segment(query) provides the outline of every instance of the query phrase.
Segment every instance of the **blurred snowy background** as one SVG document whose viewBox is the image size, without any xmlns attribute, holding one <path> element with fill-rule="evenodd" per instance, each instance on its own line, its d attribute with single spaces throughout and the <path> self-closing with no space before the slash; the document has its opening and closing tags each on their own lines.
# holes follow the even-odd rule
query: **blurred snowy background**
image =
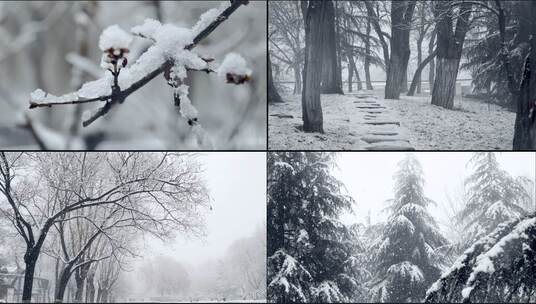
<svg viewBox="0 0 536 304">
<path fill-rule="evenodd" d="M 79 89 L 83 83 L 97 79 L 105 73 L 99 66 L 102 53 L 98 47 L 99 34 L 107 27 L 116 23 L 126 31 L 150 18 L 190 29 L 207 10 L 220 7 L 224 1 L 25 1 L 20 2 L 0 1 L 0 149 L 36 149 L 40 147 L 34 133 L 38 134 L 49 149 L 190 149 L 205 148 L 187 139 L 191 128 L 186 124 L 177 125 L 177 114 L 174 108 L 172 90 L 161 75 L 129 97 L 124 104 L 117 106 L 106 116 L 87 128 L 81 126 L 83 112 L 97 105 L 74 106 L 70 105 L 28 110 L 30 93 L 39 88 L 54 95 L 62 95 Z M 199 120 L 209 136 L 215 149 L 265 149 L 266 142 L 266 1 L 250 1 L 249 5 L 241 7 L 194 50 L 199 54 L 216 59 L 216 64 L 221 63 L 226 53 L 235 52 L 241 54 L 253 71 L 252 82 L 241 86 L 227 84 L 215 75 L 196 72 L 189 74 L 190 98 L 199 112 Z M 151 44 L 140 38 L 135 38 L 128 59 L 132 64 Z"/>
</svg>

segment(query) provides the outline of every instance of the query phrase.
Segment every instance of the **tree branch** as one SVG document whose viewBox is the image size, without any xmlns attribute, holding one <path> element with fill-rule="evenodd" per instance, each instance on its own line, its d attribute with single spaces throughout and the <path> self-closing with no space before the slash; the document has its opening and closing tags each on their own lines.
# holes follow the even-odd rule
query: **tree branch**
<svg viewBox="0 0 536 304">
<path fill-rule="evenodd" d="M 170 58 L 160 66 L 146 75 L 141 79 L 135 82 L 129 87 L 123 90 L 112 91 L 110 95 L 101 96 L 89 99 L 63 100 L 59 102 L 40 103 L 30 102 L 30 109 L 42 107 L 50 107 L 56 105 L 77 104 L 94 102 L 99 101 L 105 101 L 106 105 L 101 108 L 91 117 L 82 123 L 85 128 L 101 117 L 105 115 L 118 103 L 123 103 L 128 96 L 144 86 L 159 75 L 173 67 L 174 63 Z M 240 7 L 249 3 L 247 0 L 231 0 L 231 6 L 226 9 L 210 24 L 193 39 L 193 43 L 185 47 L 185 50 L 193 50 L 201 41 L 207 37 L 214 31 L 236 11 Z M 77 97 L 76 93 L 72 96 Z"/>
</svg>

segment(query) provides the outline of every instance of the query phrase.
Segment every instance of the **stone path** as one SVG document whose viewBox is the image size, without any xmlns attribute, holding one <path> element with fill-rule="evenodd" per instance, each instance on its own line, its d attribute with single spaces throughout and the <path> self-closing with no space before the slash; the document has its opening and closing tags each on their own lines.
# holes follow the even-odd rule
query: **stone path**
<svg viewBox="0 0 536 304">
<path fill-rule="evenodd" d="M 363 129 L 361 140 L 367 144 L 363 148 L 366 150 L 414 150 L 413 146 L 410 144 L 408 131 L 401 126 L 397 116 L 378 100 L 378 97 L 367 93 L 358 93 L 350 96 L 355 99 L 354 103 L 359 113 L 362 113 Z"/>
</svg>

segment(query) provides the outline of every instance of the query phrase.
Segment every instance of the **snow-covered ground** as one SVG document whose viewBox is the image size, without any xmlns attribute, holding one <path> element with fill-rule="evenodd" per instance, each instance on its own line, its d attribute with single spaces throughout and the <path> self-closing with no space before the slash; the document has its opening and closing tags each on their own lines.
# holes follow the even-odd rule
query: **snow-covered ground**
<svg viewBox="0 0 536 304">
<path fill-rule="evenodd" d="M 378 97 L 378 103 L 384 105 L 394 118 L 400 122 L 404 135 L 408 137 L 411 146 L 418 150 L 474 150 L 478 149 L 493 150 L 508 150 L 512 148 L 515 114 L 501 107 L 476 100 L 456 97 L 455 102 L 455 110 L 449 110 L 430 104 L 430 96 L 409 97 L 402 94 L 400 100 L 383 100 L 383 91 L 375 90 L 370 93 Z M 322 102 L 324 121 L 324 134 L 314 133 L 305 133 L 300 130 L 302 125 L 301 110 L 301 95 L 283 94 L 284 104 L 270 104 L 269 109 L 269 146 L 270 150 L 295 149 L 307 149 L 357 150 L 366 148 L 367 143 L 362 141 L 363 131 L 363 119 L 354 103 L 355 97 L 352 93 L 345 95 L 322 95 Z"/>
<path fill-rule="evenodd" d="M 400 120 L 395 113 L 387 108 L 373 96 L 369 96 L 367 92 L 360 92 L 359 95 L 354 94 L 342 95 L 322 95 L 324 126 L 325 134 L 315 133 L 305 133 L 301 131 L 302 122 L 301 117 L 301 107 L 300 96 L 291 95 L 284 98 L 291 101 L 281 104 L 270 105 L 269 132 L 270 148 L 275 150 L 292 149 L 306 149 L 369 150 L 386 150 L 412 149 L 407 132 L 400 125 Z"/>
<path fill-rule="evenodd" d="M 464 98 L 456 98 L 454 110 L 449 110 L 430 104 L 431 96 L 410 97 L 402 95 L 400 100 L 384 100 L 383 102 L 399 114 L 402 125 L 409 129 L 412 143 L 416 150 L 511 150 L 512 148 L 515 117 L 515 113 L 509 111 L 504 108 L 477 100 Z M 375 94 L 382 99 L 382 93 Z"/>
</svg>

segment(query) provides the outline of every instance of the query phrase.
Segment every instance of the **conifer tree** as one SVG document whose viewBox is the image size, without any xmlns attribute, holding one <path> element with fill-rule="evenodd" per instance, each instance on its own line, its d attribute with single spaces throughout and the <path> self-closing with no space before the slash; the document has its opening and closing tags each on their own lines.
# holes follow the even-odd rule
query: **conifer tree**
<svg viewBox="0 0 536 304">
<path fill-rule="evenodd" d="M 423 190 L 424 180 L 421 165 L 412 154 L 408 154 L 399 164 L 399 168 L 395 175 L 394 199 L 389 201 L 390 216 L 384 228 L 382 236 L 382 242 L 378 244 L 374 263 L 376 267 L 375 277 L 371 282 L 371 300 L 375 302 L 416 302 L 424 299 L 426 289 L 440 277 L 442 265 L 441 255 L 436 250 L 446 244 L 446 240 L 440 233 L 434 218 L 428 214 L 427 206 L 434 202 L 425 196 Z"/>
<path fill-rule="evenodd" d="M 474 166 L 474 171 L 465 181 L 466 188 L 467 202 L 465 206 L 459 214 L 458 219 L 464 226 L 466 231 L 465 236 L 460 245 L 462 249 L 466 249 L 472 244 L 486 235 L 490 233 L 501 223 L 515 219 L 518 219 L 527 214 L 522 206 L 530 205 L 531 196 L 521 179 L 512 177 L 509 173 L 501 169 L 494 152 L 476 152 L 468 164 Z"/>
<path fill-rule="evenodd" d="M 343 211 L 351 211 L 353 199 L 341 193 L 343 184 L 331 175 L 330 171 L 334 164 L 334 154 L 321 152 L 281 152 L 268 155 L 268 262 L 268 298 L 274 302 L 345 302 L 355 300 L 361 290 L 360 283 L 360 269 L 357 258 L 353 254 L 356 250 L 355 237 L 350 229 L 340 222 L 338 218 Z"/>
</svg>

